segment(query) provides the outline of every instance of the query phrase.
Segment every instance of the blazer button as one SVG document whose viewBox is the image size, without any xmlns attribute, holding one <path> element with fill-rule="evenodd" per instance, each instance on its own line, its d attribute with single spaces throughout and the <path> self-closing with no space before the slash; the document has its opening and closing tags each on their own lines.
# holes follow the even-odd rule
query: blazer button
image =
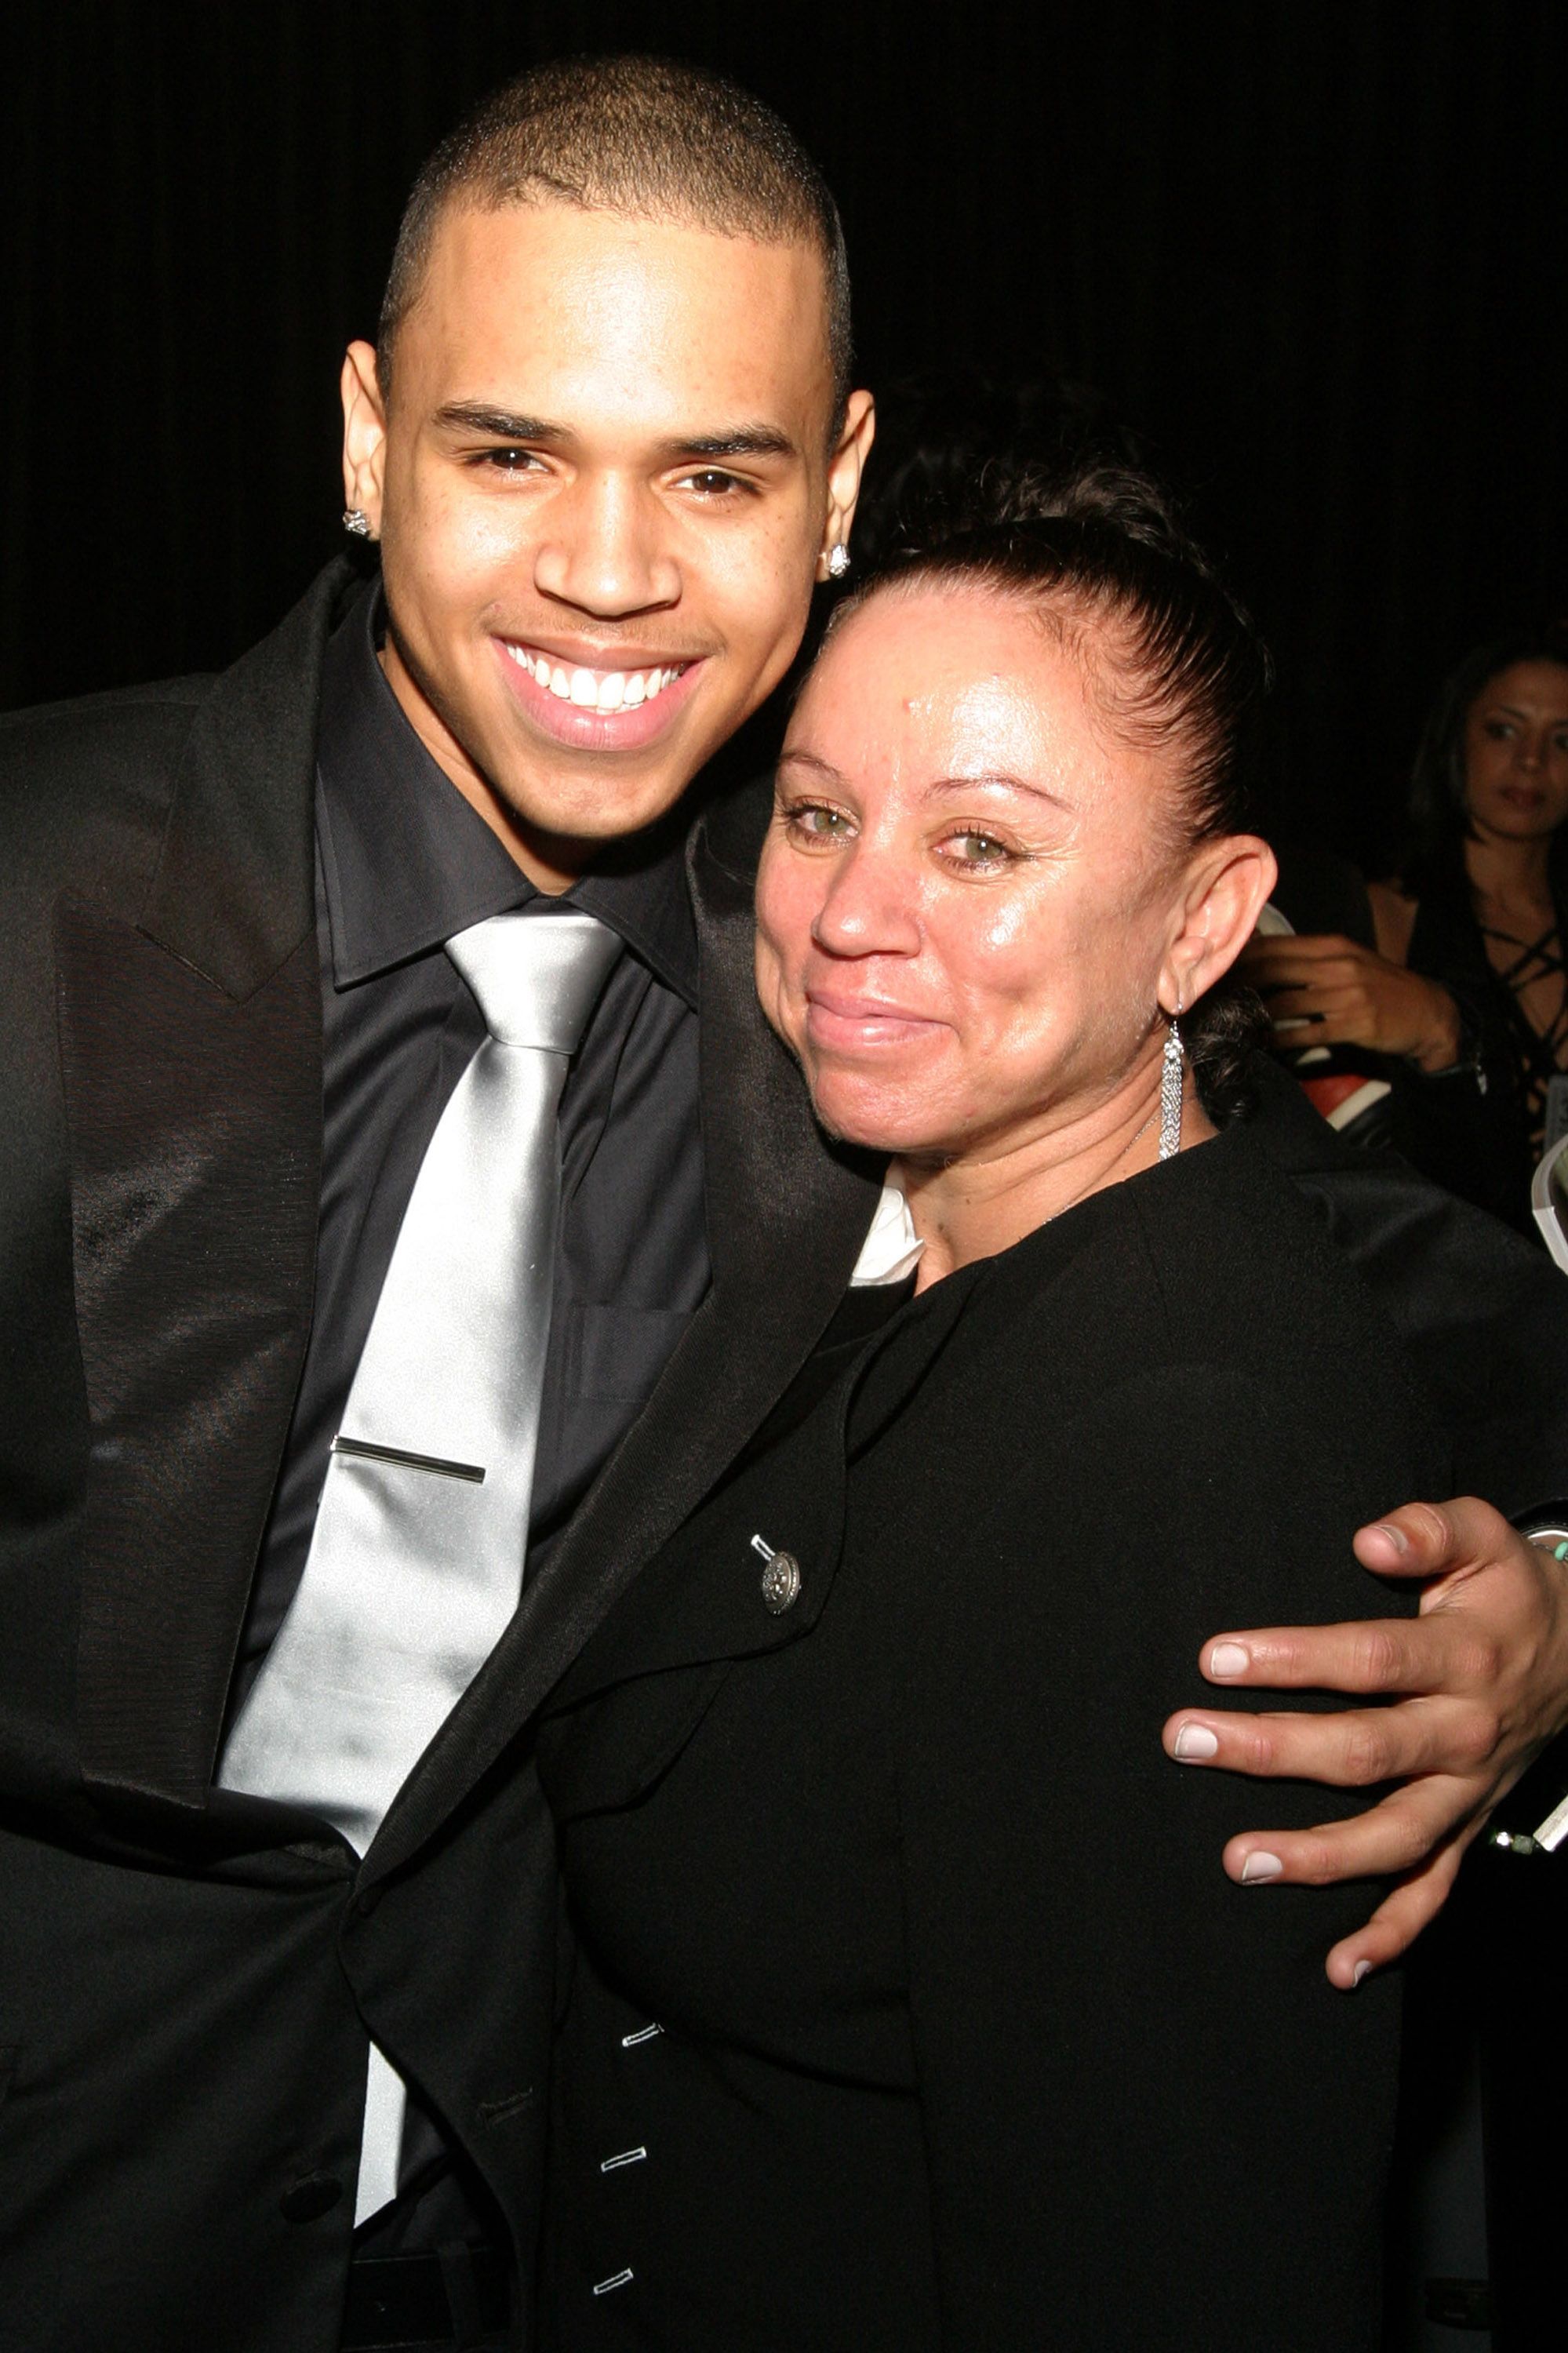
<svg viewBox="0 0 1568 2353">
<path fill-rule="evenodd" d="M 339 2178 L 319 2171 L 302 2177 L 292 2184 L 280 2200 L 280 2211 L 290 2222 L 303 2223 L 318 2219 L 336 2206 L 343 2195 L 343 2185 Z"/>
<path fill-rule="evenodd" d="M 801 1572 L 797 1559 L 786 1550 L 775 1553 L 766 1567 L 761 1580 L 761 1594 L 765 1607 L 770 1614 L 779 1615 L 788 1610 L 798 1599 L 801 1588 Z"/>
</svg>

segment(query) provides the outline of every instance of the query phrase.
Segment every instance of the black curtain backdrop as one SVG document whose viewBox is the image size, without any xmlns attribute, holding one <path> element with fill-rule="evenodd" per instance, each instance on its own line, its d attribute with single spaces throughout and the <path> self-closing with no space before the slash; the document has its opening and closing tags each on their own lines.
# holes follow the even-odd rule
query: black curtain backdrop
<svg viewBox="0 0 1568 2353">
<path fill-rule="evenodd" d="M 934 359 L 1065 375 L 1097 387 L 1184 484 L 1279 658 L 1276 801 L 1285 820 L 1378 867 L 1390 853 L 1414 733 L 1435 681 L 1471 639 L 1532 605 L 1568 610 L 1563 371 L 1568 11 L 1555 0 L 1147 0 L 768 9 L 472 0 L 246 0 L 243 5 L 9 0 L 4 29 L 6 274 L 1 700 L 14 704 L 226 661 L 277 618 L 337 541 L 336 368 L 344 340 L 370 329 L 404 190 L 424 153 L 475 94 L 535 58 L 580 50 L 652 47 L 728 69 L 779 107 L 821 158 L 845 210 L 866 381 Z"/>
</svg>

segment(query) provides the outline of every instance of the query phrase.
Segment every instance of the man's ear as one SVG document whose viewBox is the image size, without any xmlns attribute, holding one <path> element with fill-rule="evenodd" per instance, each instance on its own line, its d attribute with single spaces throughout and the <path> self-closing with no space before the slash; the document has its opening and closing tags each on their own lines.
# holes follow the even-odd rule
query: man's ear
<svg viewBox="0 0 1568 2353">
<path fill-rule="evenodd" d="M 828 556 L 835 545 L 848 546 L 864 466 L 874 438 L 875 426 L 874 402 L 869 390 L 853 391 L 846 403 L 842 425 L 830 461 L 828 476 L 829 502 L 823 546 L 818 557 L 818 578 L 828 577 Z"/>
<path fill-rule="evenodd" d="M 385 407 L 376 374 L 376 355 L 373 345 L 357 340 L 347 348 L 340 377 L 344 421 L 343 467 L 345 507 L 364 512 L 373 538 L 380 538 L 387 428 Z"/>
<path fill-rule="evenodd" d="M 1180 928 L 1170 947 L 1160 978 L 1160 1002 L 1168 1013 L 1181 1004 L 1191 1005 L 1224 976 L 1248 940 L 1277 879 L 1277 861 L 1268 845 L 1258 837 L 1237 835 L 1202 844 L 1189 864 L 1179 919 Z"/>
</svg>

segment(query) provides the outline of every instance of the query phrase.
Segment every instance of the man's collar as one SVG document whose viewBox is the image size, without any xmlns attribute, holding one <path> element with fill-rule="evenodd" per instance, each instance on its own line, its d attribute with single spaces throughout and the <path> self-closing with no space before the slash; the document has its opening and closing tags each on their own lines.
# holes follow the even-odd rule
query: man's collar
<svg viewBox="0 0 1568 2353">
<path fill-rule="evenodd" d="M 539 892 L 428 752 L 400 707 L 376 657 L 381 596 L 365 594 L 326 647 L 318 759 L 318 820 L 336 984 L 344 987 L 431 950 L 473 923 L 517 909 L 576 906 L 610 925 L 662 981 L 694 1006 L 697 995 L 696 936 L 683 871 L 683 826 L 673 825 L 623 849 L 559 897 Z"/>
</svg>

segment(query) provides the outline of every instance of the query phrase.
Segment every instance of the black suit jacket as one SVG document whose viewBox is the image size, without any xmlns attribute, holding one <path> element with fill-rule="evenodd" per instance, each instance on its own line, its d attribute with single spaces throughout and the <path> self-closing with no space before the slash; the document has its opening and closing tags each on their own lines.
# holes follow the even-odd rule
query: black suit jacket
<svg viewBox="0 0 1568 2353">
<path fill-rule="evenodd" d="M 5 1113 L 0 1160 L 3 1534 L 0 1537 L 0 2345 L 31 2353 L 101 2343 L 160 2353 L 322 2353 L 336 2343 L 368 2035 L 431 2100 L 503 2205 L 524 2264 L 533 2246 L 555 1894 L 549 1833 L 520 1733 L 614 1594 L 703 1494 L 797 1369 L 841 1294 L 876 1197 L 874 1178 L 821 1150 L 790 1065 L 753 1014 L 749 881 L 696 856 L 704 1000 L 703 1089 L 713 1287 L 651 1400 L 465 1699 L 408 1783 L 363 1865 L 319 1822 L 211 1787 L 232 1661 L 308 1332 L 320 1160 L 321 1038 L 312 858 L 313 742 L 323 645 L 351 577 L 335 565 L 272 638 L 228 674 L 20 715 L 0 727 Z"/>
<path fill-rule="evenodd" d="M 551 1699 L 539 1752 L 580 1947 L 557 2063 L 550 2319 L 559 2353 L 651 2345 L 699 2353 L 971 2353 L 1046 2346 L 1068 2353 L 1369 2353 L 1380 2336 L 1379 2195 L 1392 2137 L 1399 1989 L 1386 1977 L 1346 2000 L 1323 1978 L 1322 1951 L 1365 1913 L 1367 1889 L 1246 1891 L 1224 1877 L 1219 1849 L 1251 1819 L 1255 1793 L 1229 1777 L 1181 1772 L 1130 1729 L 1202 1694 L 1197 1651 L 1214 1627 L 1362 1613 L 1375 1589 L 1349 1550 L 1355 1525 L 1448 1474 L 1398 1336 L 1244 1127 L 1109 1191 L 914 1302 L 842 1371 L 814 1359 L 773 1435 L 642 1573 Z M 753 1535 L 798 1563 L 798 1597 L 770 1615 Z M 1299 1784 L 1270 1794 L 1278 1820 L 1305 1826 L 1335 1799 Z"/>
<path fill-rule="evenodd" d="M 320 1011 L 312 881 L 313 753 L 322 649 L 353 576 L 335 565 L 268 641 L 226 672 L 0 720 L 0 2347 L 37 2353 L 111 2341 L 130 2353 L 313 2353 L 333 2344 L 343 2291 L 367 2036 L 423 2091 L 502 2200 L 524 2265 L 533 2242 L 556 1879 L 525 1727 L 607 1609 L 752 1433 L 814 1344 L 841 1293 L 874 1203 L 874 1179 L 823 1147 L 793 1071 L 758 1014 L 751 978 L 750 880 L 761 823 L 753 800 L 715 811 L 692 849 L 703 974 L 703 1089 L 713 1288 L 658 1387 L 482 1673 L 408 1784 L 362 1865 L 316 1822 L 210 1787 L 231 1665 L 308 1330 L 320 1154 Z M 1286 1103 L 1271 1134 L 1348 1248 L 1447 1345 L 1464 1343 L 1489 1431 L 1506 1438 L 1510 1398 L 1549 1398 L 1521 1449 L 1520 1498 L 1568 1487 L 1568 1351 L 1553 1340 L 1557 1276 L 1407 1176 L 1368 1175 Z"/>
</svg>

